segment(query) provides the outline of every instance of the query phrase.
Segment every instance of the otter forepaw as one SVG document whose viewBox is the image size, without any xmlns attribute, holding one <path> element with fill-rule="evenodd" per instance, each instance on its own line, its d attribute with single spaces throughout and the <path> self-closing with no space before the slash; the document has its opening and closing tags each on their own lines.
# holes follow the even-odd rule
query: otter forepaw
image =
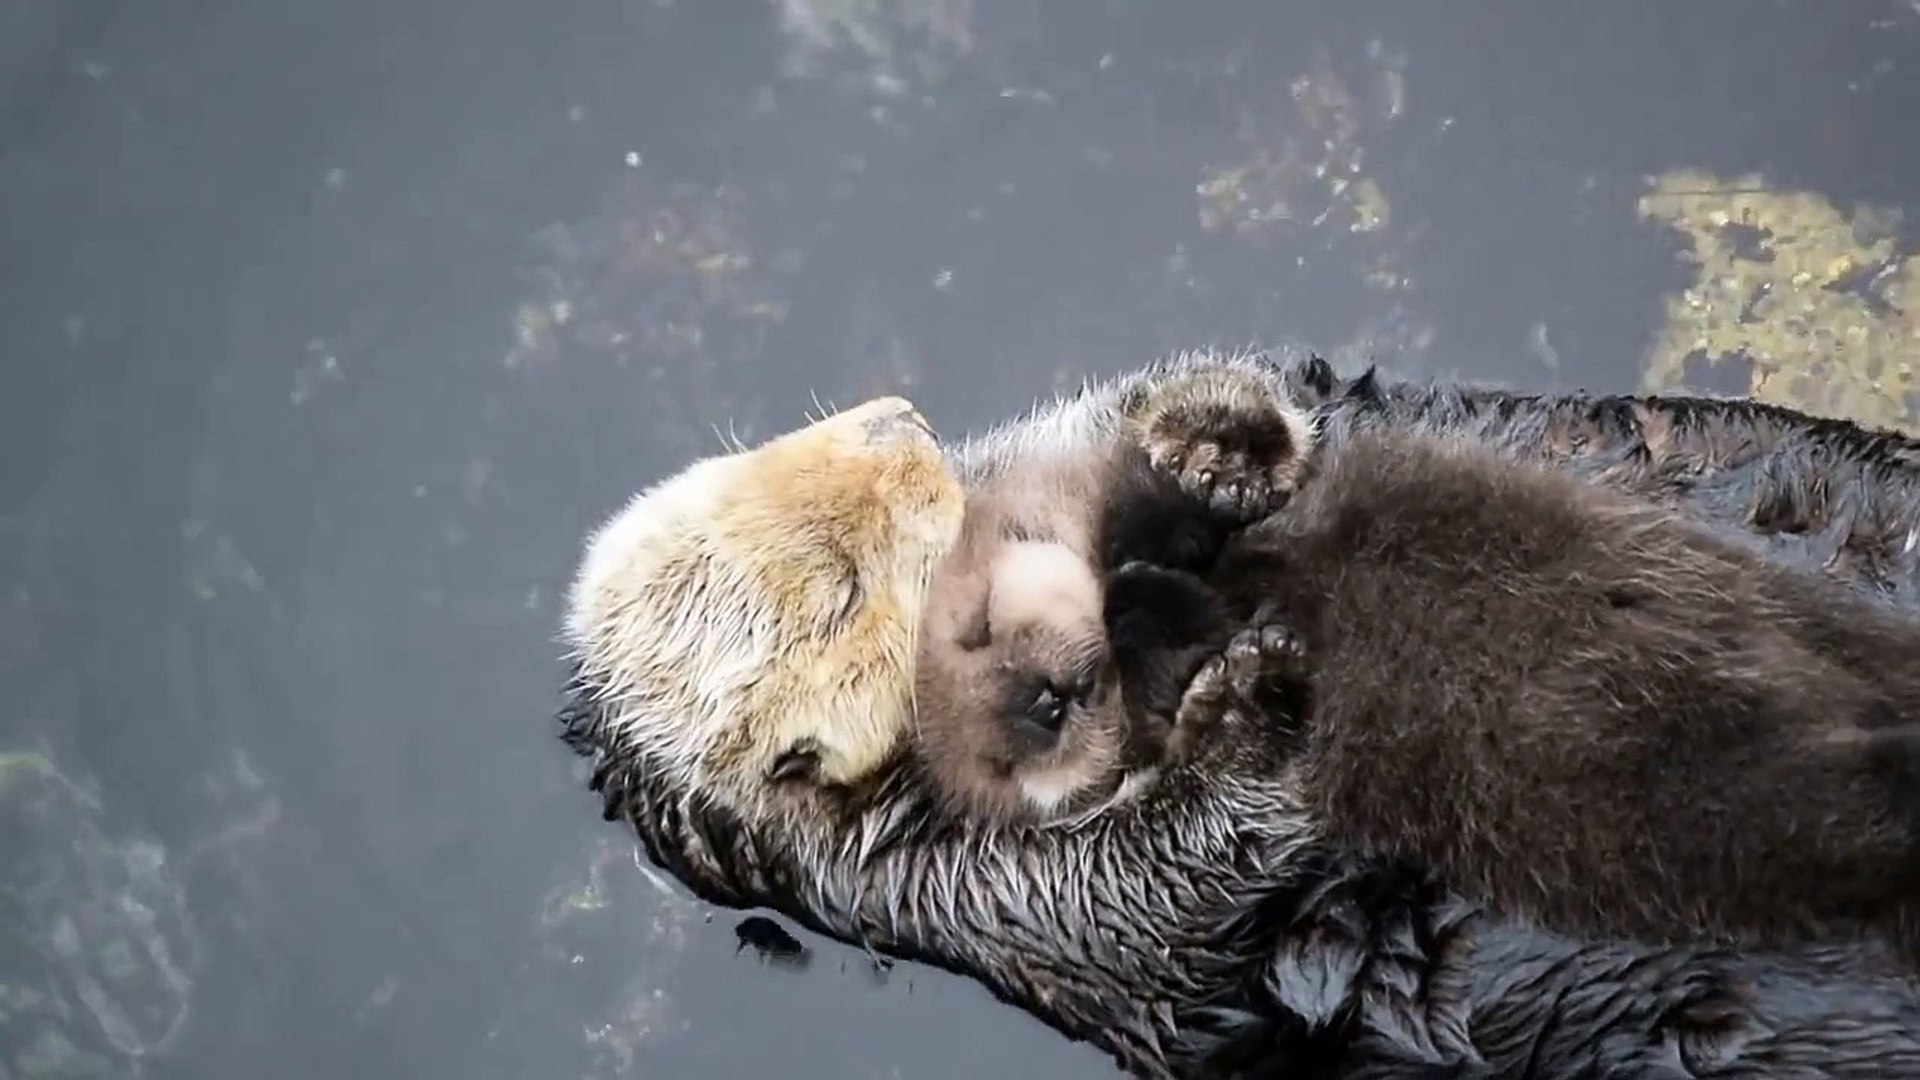
<svg viewBox="0 0 1920 1080">
<path fill-rule="evenodd" d="M 1138 416 L 1141 441 L 1152 465 L 1176 478 L 1182 490 L 1220 517 L 1240 522 L 1256 520 L 1280 506 L 1292 492 L 1310 444 L 1311 428 L 1305 411 L 1287 399 L 1276 382 L 1236 368 L 1193 372 L 1167 380 L 1149 395 Z"/>
<path fill-rule="evenodd" d="M 1205 722 L 1221 717 L 1227 710 L 1252 707 L 1264 687 L 1281 680 L 1297 678 L 1306 659 L 1306 648 L 1300 636 L 1276 618 L 1260 617 L 1250 626 L 1235 633 L 1221 653 L 1207 661 L 1193 679 L 1182 698 L 1176 714 L 1176 725 Z"/>
<path fill-rule="evenodd" d="M 1284 623 L 1270 618 L 1257 618 L 1255 624 L 1237 633 L 1224 650 L 1225 672 L 1232 694 L 1244 699 L 1255 697 L 1265 685 L 1280 679 L 1297 677 L 1306 657 L 1305 645 L 1300 636 Z"/>
<path fill-rule="evenodd" d="M 1232 700 L 1225 653 L 1209 658 L 1197 672 L 1180 700 L 1175 716 L 1175 726 L 1183 732 L 1219 719 Z"/>
</svg>

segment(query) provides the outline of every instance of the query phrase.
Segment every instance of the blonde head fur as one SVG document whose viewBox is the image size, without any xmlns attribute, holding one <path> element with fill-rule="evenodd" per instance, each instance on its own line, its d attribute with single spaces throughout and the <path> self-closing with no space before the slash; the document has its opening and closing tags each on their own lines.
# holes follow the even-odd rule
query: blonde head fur
<svg viewBox="0 0 1920 1080">
<path fill-rule="evenodd" d="M 866 403 L 739 453 L 705 459 L 640 494 L 589 537 L 569 598 L 564 634 L 580 675 L 602 714 L 602 740 L 675 776 L 673 783 L 743 809 L 765 797 L 771 778 L 801 774 L 826 785 L 858 782 L 892 756 L 912 729 L 912 668 L 928 579 L 959 533 L 964 494 L 925 421 L 906 400 L 891 396 Z"/>
</svg>

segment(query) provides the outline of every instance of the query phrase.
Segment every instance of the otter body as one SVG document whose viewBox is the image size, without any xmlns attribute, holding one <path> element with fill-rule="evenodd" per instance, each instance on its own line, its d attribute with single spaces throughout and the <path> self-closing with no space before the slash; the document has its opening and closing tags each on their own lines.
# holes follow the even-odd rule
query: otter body
<svg viewBox="0 0 1920 1080">
<path fill-rule="evenodd" d="M 1661 507 L 1511 459 L 1461 439 L 1371 431 L 1322 448 L 1314 475 L 1287 506 L 1235 539 L 1208 578 L 1266 638 L 1272 681 L 1294 685 L 1306 710 L 1297 732 L 1297 788 L 1330 845 L 1428 865 L 1464 892 L 1567 932 L 1678 940 L 1703 931 L 1746 943 L 1787 944 L 1870 931 L 1912 943 L 1920 909 L 1920 622 L 1836 584 L 1769 562 L 1715 530 Z M 1210 690 L 1197 686 L 1175 747 L 1204 737 Z"/>
<path fill-rule="evenodd" d="M 850 559 L 928 572 L 959 529 L 958 500 L 847 502 L 815 511 L 819 497 L 777 499 L 808 455 L 739 456 L 706 484 L 664 484 L 626 509 L 588 545 L 566 625 L 575 671 L 560 718 L 574 748 L 590 757 L 605 814 L 629 821 L 653 861 L 714 903 L 775 909 L 817 932 L 962 972 L 1072 1036 L 1092 1040 L 1138 1075 L 1490 1076 L 1785 1075 L 1816 1078 L 1920 1076 L 1920 1005 L 1908 981 L 1874 974 L 1871 951 L 1854 945 L 1796 952 L 1635 944 L 1564 937 L 1471 903 L 1413 871 L 1393 872 L 1325 845 L 1290 764 L 1299 758 L 1267 718 L 1228 708 L 1195 757 L 1171 765 L 1139 797 L 1072 824 L 1010 830 L 947 813 L 907 755 L 885 754 L 852 786 L 785 780 L 791 750 L 822 746 L 820 778 L 851 776 L 873 742 L 875 710 L 825 696 L 913 633 L 880 634 L 849 650 L 847 617 L 875 594 L 911 609 L 925 593 L 859 583 Z M 1920 443 L 1745 402 L 1519 394 L 1453 386 L 1334 381 L 1324 363 L 1269 367 L 1275 386 L 1303 383 L 1330 403 L 1321 414 L 1362 427 L 1463 434 L 1581 477 L 1653 496 L 1746 540 L 1776 563 L 1830 572 L 1858 590 L 1920 608 L 1920 556 L 1907 540 L 1920 523 Z M 946 456 L 963 478 L 1085 448 L 1110 434 L 1124 402 L 1166 375 L 1163 366 L 1103 384 Z M 924 452 L 927 444 L 852 441 L 812 449 L 823 462 Z M 898 532 L 834 528 L 870 516 Z M 948 528 L 931 556 L 913 541 Z"/>
</svg>

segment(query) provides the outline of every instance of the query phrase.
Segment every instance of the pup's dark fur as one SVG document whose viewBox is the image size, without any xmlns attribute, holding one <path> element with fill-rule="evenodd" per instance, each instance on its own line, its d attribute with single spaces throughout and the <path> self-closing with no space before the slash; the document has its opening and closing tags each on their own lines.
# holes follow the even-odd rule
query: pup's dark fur
<svg viewBox="0 0 1920 1080">
<path fill-rule="evenodd" d="M 1301 791 L 1331 845 L 1431 866 L 1462 891 L 1564 931 L 1671 940 L 1703 932 L 1739 941 L 1784 944 L 1872 931 L 1912 947 L 1920 912 L 1920 624 L 1827 580 L 1773 563 L 1705 526 L 1650 503 L 1514 460 L 1463 439 L 1365 431 L 1321 448 L 1313 473 L 1283 510 L 1238 537 L 1207 578 L 1265 638 L 1277 682 L 1305 693 Z M 1188 753 L 1209 715 L 1236 704 L 1211 675 L 1201 677 L 1181 716 L 1173 752 Z"/>
<path fill-rule="evenodd" d="M 1214 516 L 1197 511 L 1192 500 L 1143 454 L 1128 452 L 1116 460 L 1110 479 L 1110 496 L 1100 518 L 1105 625 L 1113 653 L 1113 678 L 1118 687 L 1122 715 L 1112 722 L 1125 724 L 1158 753 L 1164 754 L 1173 719 L 1202 664 L 1222 652 L 1242 624 L 1224 595 L 1195 576 L 1212 566 L 1232 535 Z"/>
</svg>

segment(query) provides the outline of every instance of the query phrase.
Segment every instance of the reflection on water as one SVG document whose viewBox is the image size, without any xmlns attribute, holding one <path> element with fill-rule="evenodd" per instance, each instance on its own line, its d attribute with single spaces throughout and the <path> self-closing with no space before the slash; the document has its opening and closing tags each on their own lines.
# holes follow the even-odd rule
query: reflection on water
<svg viewBox="0 0 1920 1080">
<path fill-rule="evenodd" d="M 12 393 L 0 395 L 0 818 L 0 1076 L 328 1076 L 1107 1075 L 1108 1064 L 960 980 L 906 965 L 878 975 L 858 952 L 802 935 L 807 962 L 786 962 L 777 933 L 690 900 L 605 822 L 552 732 L 558 598 L 583 532 L 638 486 L 698 454 L 795 425 L 812 404 L 904 390 L 947 432 L 986 424 L 1059 387 L 1192 343 L 1303 340 L 1347 362 L 1556 388 L 1705 385 L 1907 424 L 1917 297 L 1912 264 L 1920 172 L 1908 131 L 1920 29 L 1911 3 L 1699 1 L 1646 20 L 1614 5 L 1114 4 L 1101 0 L 589 0 L 581 5 L 467 4 L 456 22 L 405 1 L 0 5 L 0 329 Z"/>
</svg>

